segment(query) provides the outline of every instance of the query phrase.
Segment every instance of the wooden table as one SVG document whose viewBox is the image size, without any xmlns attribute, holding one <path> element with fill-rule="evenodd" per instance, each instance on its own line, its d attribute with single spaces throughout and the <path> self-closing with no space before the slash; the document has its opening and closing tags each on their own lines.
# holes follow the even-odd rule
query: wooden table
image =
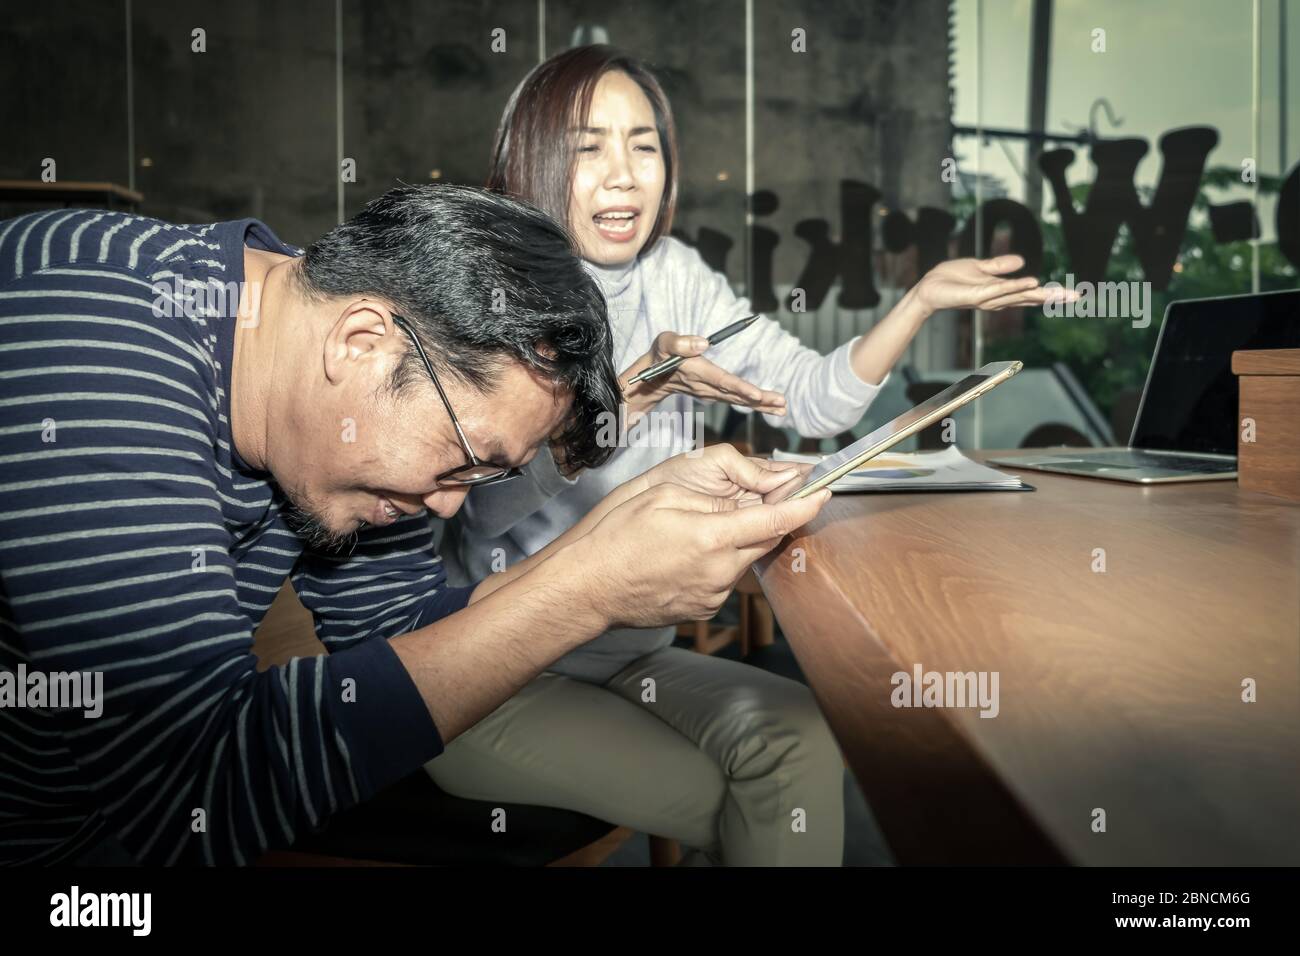
<svg viewBox="0 0 1300 956">
<path fill-rule="evenodd" d="M 1035 492 L 838 495 L 809 526 L 785 541 L 758 570 L 763 589 L 891 846 L 902 863 L 1047 863 L 1183 865 L 1300 864 L 1300 505 L 1223 482 L 1144 486 L 1024 471 Z M 991 720 L 968 708 L 902 708 L 891 705 L 892 674 L 923 671 L 999 672 L 999 713 Z M 1243 703 L 1243 679 L 1257 684 L 1257 703 Z M 1105 811 L 1105 832 L 1093 832 L 1096 809 Z M 1095 572 L 1097 549 L 1104 549 L 1105 572 Z"/>
</svg>

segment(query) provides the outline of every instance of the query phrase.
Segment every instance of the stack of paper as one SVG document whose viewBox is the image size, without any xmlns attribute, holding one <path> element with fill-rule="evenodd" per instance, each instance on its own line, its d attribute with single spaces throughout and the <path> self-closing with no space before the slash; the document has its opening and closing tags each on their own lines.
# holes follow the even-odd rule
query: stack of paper
<svg viewBox="0 0 1300 956">
<path fill-rule="evenodd" d="M 942 451 L 905 453 L 887 451 L 865 463 L 861 469 L 851 472 L 830 486 L 833 492 L 1010 490 L 1034 490 L 1015 476 L 1008 475 L 968 459 L 956 446 L 950 446 Z M 778 450 L 773 453 L 773 459 L 813 463 L 819 463 L 824 456 L 796 454 Z"/>
</svg>

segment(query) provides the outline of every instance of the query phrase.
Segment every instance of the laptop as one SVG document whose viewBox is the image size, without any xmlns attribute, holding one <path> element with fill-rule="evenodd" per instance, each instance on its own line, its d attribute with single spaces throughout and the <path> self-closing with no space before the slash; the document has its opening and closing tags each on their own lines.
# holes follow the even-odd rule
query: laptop
<svg viewBox="0 0 1300 956">
<path fill-rule="evenodd" d="M 988 459 L 989 463 L 1024 469 L 1148 484 L 1231 479 L 1237 476 L 1238 380 L 1231 370 L 1231 356 L 1235 350 L 1300 348 L 1300 290 L 1183 301 L 1168 304 L 1127 448 L 1064 448 Z"/>
</svg>

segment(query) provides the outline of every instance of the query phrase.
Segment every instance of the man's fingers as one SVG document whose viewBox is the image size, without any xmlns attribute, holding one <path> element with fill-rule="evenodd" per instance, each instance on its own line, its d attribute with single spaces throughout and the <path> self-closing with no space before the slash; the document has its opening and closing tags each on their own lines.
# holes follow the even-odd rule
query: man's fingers
<svg viewBox="0 0 1300 956">
<path fill-rule="evenodd" d="M 747 456 L 750 461 L 762 468 L 777 472 L 797 472 L 805 475 L 814 468 L 814 464 L 805 462 Z"/>
<path fill-rule="evenodd" d="M 734 458 L 729 456 L 720 462 L 730 480 L 744 490 L 763 494 L 767 493 L 791 480 L 792 476 L 801 475 L 798 468 L 781 469 L 770 467 L 771 463 L 761 459 L 746 457 L 737 453 Z"/>
<path fill-rule="evenodd" d="M 747 548 L 738 549 L 738 553 L 744 562 L 746 569 L 779 545 L 783 538 L 773 538 L 758 543 Z"/>
<path fill-rule="evenodd" d="M 723 532 L 734 547 L 748 548 L 773 539 L 779 539 L 811 520 L 832 495 L 824 489 L 816 494 L 800 499 L 788 499 L 777 504 L 765 504 L 739 508 L 734 513 L 717 515 L 713 520 L 723 524 Z"/>
<path fill-rule="evenodd" d="M 816 467 L 813 463 L 773 461 L 757 459 L 765 463 L 759 467 L 766 467 L 772 478 L 753 489 L 772 502 L 783 500 L 804 484 L 809 474 Z M 794 466 L 785 468 L 773 467 L 782 465 Z"/>
<path fill-rule="evenodd" d="M 727 480 L 741 490 L 730 497 L 742 500 L 747 497 L 761 496 L 796 476 L 805 475 L 812 466 L 801 463 L 774 461 L 769 459 L 743 455 L 730 443 L 720 443 L 708 447 L 705 452 L 708 467 L 720 470 Z"/>
<path fill-rule="evenodd" d="M 730 512 L 736 510 L 743 505 L 739 498 L 720 496 L 699 491 L 672 481 L 666 481 L 652 487 L 641 494 L 651 495 L 655 506 L 707 514 Z"/>
<path fill-rule="evenodd" d="M 788 498 L 806 482 L 807 476 L 814 466 L 808 465 L 807 470 L 792 473 L 794 477 L 789 477 L 779 485 L 764 496 L 764 501 L 774 504 L 783 501 Z"/>
<path fill-rule="evenodd" d="M 810 463 L 748 456 L 748 460 L 758 468 L 765 469 L 780 478 L 775 488 L 780 488 L 788 483 L 797 487 L 815 466 Z M 763 502 L 768 492 L 759 493 L 747 491 L 736 496 L 742 508 Z"/>
</svg>

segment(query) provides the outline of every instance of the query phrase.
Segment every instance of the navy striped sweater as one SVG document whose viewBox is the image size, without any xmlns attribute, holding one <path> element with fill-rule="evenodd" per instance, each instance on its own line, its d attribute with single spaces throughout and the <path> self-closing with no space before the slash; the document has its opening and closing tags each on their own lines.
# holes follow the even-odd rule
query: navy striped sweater
<svg viewBox="0 0 1300 956">
<path fill-rule="evenodd" d="M 299 836 L 442 752 L 442 743 L 425 705 L 386 640 L 461 609 L 471 588 L 446 588 L 428 514 L 366 531 L 352 554 L 333 558 L 306 551 L 281 514 L 287 499 L 268 473 L 251 470 L 232 448 L 228 398 L 237 303 L 202 293 L 243 280 L 243 245 L 296 255 L 255 219 L 188 227 L 114 212 L 56 210 L 0 222 L 0 687 L 0 799 L 0 863 L 69 861 L 102 839 L 112 839 L 143 863 L 242 864 Z M 251 636 L 287 577 L 312 615 L 328 654 L 256 672 Z M 61 674 L 102 675 L 102 714 L 57 707 L 35 694 L 36 682 Z"/>
</svg>

